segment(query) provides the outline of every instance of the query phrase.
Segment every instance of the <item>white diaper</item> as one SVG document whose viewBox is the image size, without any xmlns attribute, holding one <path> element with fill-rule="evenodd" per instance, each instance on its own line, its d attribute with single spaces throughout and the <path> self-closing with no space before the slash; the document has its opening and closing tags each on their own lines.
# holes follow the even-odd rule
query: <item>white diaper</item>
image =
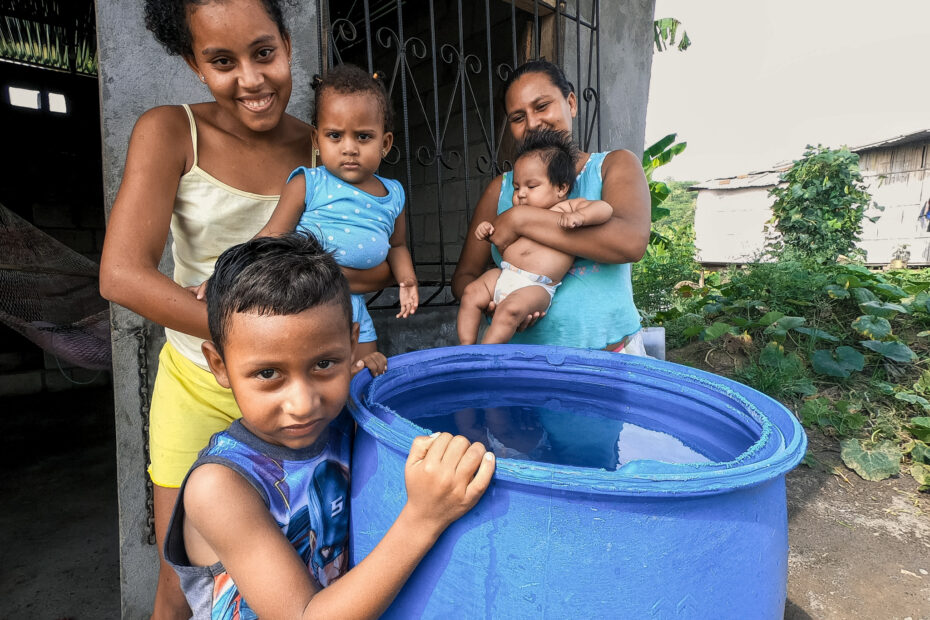
<svg viewBox="0 0 930 620">
<path fill-rule="evenodd" d="M 502 261 L 501 266 L 502 271 L 496 284 L 494 292 L 494 303 L 499 304 L 511 293 L 522 288 L 530 286 L 540 286 L 548 292 L 551 300 L 561 283 L 553 284 L 551 278 L 537 274 L 515 267 L 506 261 Z"/>
</svg>

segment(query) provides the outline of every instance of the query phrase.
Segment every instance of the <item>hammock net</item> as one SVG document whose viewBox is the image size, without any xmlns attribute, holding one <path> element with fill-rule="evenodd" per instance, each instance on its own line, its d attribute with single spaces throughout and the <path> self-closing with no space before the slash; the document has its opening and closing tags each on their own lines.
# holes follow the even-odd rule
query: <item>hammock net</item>
<svg viewBox="0 0 930 620">
<path fill-rule="evenodd" d="M 89 369 L 108 370 L 111 365 L 111 357 L 108 303 L 100 297 L 98 289 L 98 264 L 65 246 L 0 204 L 0 321 L 54 356 L 73 365 Z"/>
</svg>

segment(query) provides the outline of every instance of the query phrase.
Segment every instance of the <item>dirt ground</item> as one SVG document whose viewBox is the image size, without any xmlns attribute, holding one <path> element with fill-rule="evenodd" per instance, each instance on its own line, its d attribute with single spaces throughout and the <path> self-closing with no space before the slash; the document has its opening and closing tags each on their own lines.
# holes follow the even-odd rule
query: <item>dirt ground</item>
<svg viewBox="0 0 930 620">
<path fill-rule="evenodd" d="M 829 620 L 866 619 L 873 620 L 930 620 L 930 494 L 917 492 L 918 484 L 907 474 L 878 482 L 867 482 L 842 464 L 837 441 L 815 430 L 808 432 L 808 451 L 820 464 L 816 469 L 801 465 L 787 475 L 789 522 L 789 579 L 785 619 L 792 620 L 811 618 Z M 746 357 L 735 341 L 711 350 L 701 342 L 668 352 L 667 359 L 725 375 Z"/>
<path fill-rule="evenodd" d="M 828 469 L 835 468 L 835 473 L 801 466 L 787 475 L 789 518 L 789 563 L 788 600 L 785 617 L 791 620 L 811 618 L 828 620 L 865 619 L 911 620 L 930 619 L 930 495 L 917 492 L 917 484 L 908 476 L 895 477 L 881 482 L 866 482 L 842 465 L 835 440 L 815 436 L 815 431 L 809 434 L 809 451 Z"/>
<path fill-rule="evenodd" d="M 0 620 L 95 620 L 119 618 L 118 517 L 116 482 L 116 464 L 112 392 L 105 387 L 31 396 L 3 397 L 0 401 L 0 521 Z"/>
<path fill-rule="evenodd" d="M 0 399 L 0 462 L 4 471 L 0 483 L 0 620 L 99 620 L 119 617 L 119 588 L 115 448 L 111 395 L 108 390 L 93 389 L 40 397 Z M 879 483 L 865 482 L 841 465 L 835 441 L 811 434 L 811 451 L 824 466 L 815 470 L 802 465 L 787 476 L 790 545 L 787 619 L 930 620 L 930 495 L 917 493 L 915 481 L 904 476 Z M 46 456 L 38 457 L 38 446 L 42 445 Z"/>
</svg>

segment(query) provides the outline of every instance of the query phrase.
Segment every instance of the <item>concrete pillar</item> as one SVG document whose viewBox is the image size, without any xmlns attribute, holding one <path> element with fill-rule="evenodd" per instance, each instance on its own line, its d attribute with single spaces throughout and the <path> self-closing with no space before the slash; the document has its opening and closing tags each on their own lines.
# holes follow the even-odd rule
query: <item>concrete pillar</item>
<svg viewBox="0 0 930 620">
<path fill-rule="evenodd" d="M 599 31 L 601 90 L 600 121 L 602 150 L 614 148 L 626 148 L 641 156 L 644 149 L 646 114 L 654 46 L 653 29 L 655 0 L 626 0 L 622 2 L 601 2 Z"/>
<path fill-rule="evenodd" d="M 564 44 L 561 50 L 560 62 L 569 80 L 575 85 L 579 103 L 579 119 L 575 129 L 579 141 L 583 139 L 586 103 L 583 98 L 585 88 L 589 83 L 589 65 L 599 62 L 599 87 L 592 78 L 590 85 L 597 89 L 600 133 L 600 147 L 598 147 L 596 127 L 589 148 L 590 152 L 626 148 L 641 156 L 644 147 L 646 115 L 654 45 L 653 31 L 655 0 L 600 1 L 598 29 L 599 52 L 589 57 L 589 30 L 584 26 L 576 30 L 575 21 L 565 19 L 563 25 Z M 569 15 L 579 11 L 585 21 L 591 22 L 593 1 L 577 0 L 568 2 L 565 10 Z"/>
<path fill-rule="evenodd" d="M 164 340 L 163 329 L 118 306 L 111 304 L 111 323 L 113 347 L 113 373 L 116 420 L 120 537 L 120 567 L 122 618 L 147 618 L 151 611 L 158 565 L 156 547 L 148 541 L 150 532 L 146 466 L 148 407 L 157 364 L 157 355 Z M 129 137 L 137 117 L 147 109 L 159 105 L 209 101 L 210 94 L 180 58 L 168 56 L 144 27 L 142 3 L 122 0 L 96 0 L 99 61 L 104 185 L 106 209 L 108 215 L 122 178 Z M 286 13 L 293 44 L 294 87 L 288 111 L 300 118 L 308 120 L 312 93 L 309 88 L 310 76 L 319 71 L 319 33 L 317 2 L 301 2 Z M 171 256 L 166 252 L 160 267 L 167 275 L 172 272 Z"/>
</svg>

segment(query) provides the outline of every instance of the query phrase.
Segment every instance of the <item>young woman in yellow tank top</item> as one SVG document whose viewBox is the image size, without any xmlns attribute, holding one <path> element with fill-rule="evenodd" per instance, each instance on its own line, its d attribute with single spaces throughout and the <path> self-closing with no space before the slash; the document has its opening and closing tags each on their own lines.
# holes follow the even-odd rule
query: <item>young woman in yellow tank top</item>
<svg viewBox="0 0 930 620">
<path fill-rule="evenodd" d="M 310 126 L 285 112 L 291 92 L 291 41 L 283 19 L 281 0 L 145 0 L 146 25 L 171 54 L 180 55 L 211 92 L 215 101 L 191 105 L 158 107 L 145 112 L 137 122 L 130 141 L 122 184 L 111 211 L 101 263 L 101 295 L 165 327 L 168 341 L 162 352 L 153 394 L 150 424 L 150 475 L 155 485 L 155 526 L 160 555 L 167 526 L 183 477 L 212 434 L 225 429 L 240 413 L 229 391 L 219 386 L 208 371 L 199 346 L 208 335 L 206 304 L 184 287 L 199 284 L 212 273 L 214 261 L 222 251 L 255 235 L 270 217 L 289 172 L 311 159 Z M 190 617 L 174 573 L 162 560 L 153 618 Z M 384 264 L 375 269 L 348 273 L 353 292 L 375 291 L 388 283 L 391 271 Z M 173 236 L 174 278 L 170 278 L 157 271 L 170 229 Z"/>
</svg>

